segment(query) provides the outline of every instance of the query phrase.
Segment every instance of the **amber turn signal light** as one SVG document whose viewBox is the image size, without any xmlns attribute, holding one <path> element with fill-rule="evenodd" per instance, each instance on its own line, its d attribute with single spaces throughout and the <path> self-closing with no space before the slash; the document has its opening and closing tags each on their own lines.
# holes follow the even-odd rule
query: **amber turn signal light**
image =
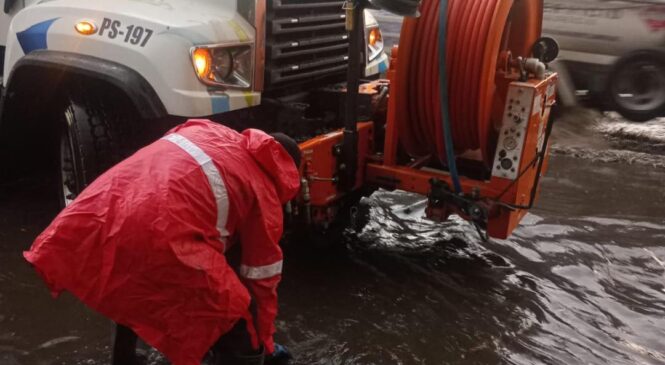
<svg viewBox="0 0 665 365">
<path fill-rule="evenodd" d="M 86 21 L 79 21 L 75 26 L 76 31 L 79 33 L 83 35 L 91 35 L 96 33 L 96 27 L 92 22 Z"/>
<path fill-rule="evenodd" d="M 195 70 L 199 78 L 204 79 L 208 77 L 210 73 L 211 69 L 212 62 L 212 58 L 211 54 L 209 50 L 205 48 L 197 48 L 192 54 L 193 62 Z"/>
<path fill-rule="evenodd" d="M 377 43 L 382 40 L 381 32 L 380 32 L 379 28 L 372 28 L 370 31 L 368 39 L 369 41 L 369 45 L 372 46 L 376 46 Z"/>
</svg>

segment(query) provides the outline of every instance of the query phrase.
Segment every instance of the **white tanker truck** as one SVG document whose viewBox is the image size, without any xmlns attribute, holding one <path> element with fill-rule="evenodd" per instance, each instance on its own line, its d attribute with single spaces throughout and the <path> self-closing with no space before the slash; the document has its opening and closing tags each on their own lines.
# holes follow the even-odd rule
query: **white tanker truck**
<svg viewBox="0 0 665 365">
<path fill-rule="evenodd" d="M 3 118 L 1 131 L 4 153 L 0 168 L 9 174 L 10 164 L 24 169 L 53 157 L 59 167 L 58 187 L 64 204 L 69 201 L 100 173 L 170 126 L 191 117 L 204 117 L 234 124 L 280 130 L 295 136 L 308 136 L 341 126 L 340 109 L 342 92 L 331 86 L 344 80 L 347 72 L 349 40 L 345 25 L 344 1 L 316 0 L 112 0 L 80 0 L 26 1 L 5 0 L 0 25 Z M 388 56 L 384 53 L 382 36 L 377 22 L 369 12 L 365 12 L 364 69 L 359 76 L 375 78 L 388 68 Z"/>
</svg>

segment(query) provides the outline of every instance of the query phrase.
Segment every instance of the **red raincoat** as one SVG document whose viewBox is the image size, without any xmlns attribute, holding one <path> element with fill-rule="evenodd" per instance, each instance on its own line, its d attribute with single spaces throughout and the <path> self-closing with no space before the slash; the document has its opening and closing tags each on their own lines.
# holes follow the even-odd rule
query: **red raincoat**
<svg viewBox="0 0 665 365">
<path fill-rule="evenodd" d="M 145 341 L 163 353 L 176 365 L 198 365 L 208 349 L 241 318 L 246 319 L 255 345 L 264 344 L 268 353 L 273 351 L 274 320 L 277 312 L 277 285 L 281 278 L 282 253 L 278 243 L 282 233 L 282 204 L 293 198 L 299 189 L 299 174 L 290 156 L 275 140 L 261 131 L 248 130 L 241 134 L 210 121 L 192 120 L 172 130 L 162 139 L 148 146 L 102 175 L 53 221 L 24 255 L 40 274 L 56 296 L 63 290 L 68 290 L 89 306 L 115 321 L 131 328 Z M 227 263 L 223 252 L 237 240 L 241 246 L 242 260 L 239 278 Z M 256 302 L 256 317 L 249 312 L 250 297 Z"/>
</svg>

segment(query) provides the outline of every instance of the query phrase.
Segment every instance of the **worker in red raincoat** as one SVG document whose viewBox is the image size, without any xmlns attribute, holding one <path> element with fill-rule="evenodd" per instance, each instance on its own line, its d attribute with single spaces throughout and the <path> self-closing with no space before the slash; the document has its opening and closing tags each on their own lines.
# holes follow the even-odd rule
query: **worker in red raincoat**
<svg viewBox="0 0 665 365">
<path fill-rule="evenodd" d="M 300 183 L 298 168 L 301 153 L 294 141 L 283 135 L 274 138 L 258 130 L 247 130 L 241 134 L 211 121 L 192 120 L 173 129 L 163 138 L 139 151 L 98 178 L 52 222 L 24 255 L 45 281 L 55 296 L 66 289 L 93 309 L 97 310 L 160 351 L 176 365 L 198 365 L 221 336 L 222 346 L 251 346 L 253 352 L 249 355 L 238 348 L 230 350 L 239 357 L 276 352 L 273 337 L 277 305 L 277 287 L 281 278 L 282 254 L 279 244 L 283 228 L 282 206 L 296 196 Z M 234 271 L 224 255 L 235 247 L 240 251 L 240 266 Z M 223 364 L 244 363 L 239 361 L 224 360 Z M 224 333 L 237 337 L 225 339 Z M 238 334 L 245 334 L 247 339 L 238 338 Z"/>
</svg>

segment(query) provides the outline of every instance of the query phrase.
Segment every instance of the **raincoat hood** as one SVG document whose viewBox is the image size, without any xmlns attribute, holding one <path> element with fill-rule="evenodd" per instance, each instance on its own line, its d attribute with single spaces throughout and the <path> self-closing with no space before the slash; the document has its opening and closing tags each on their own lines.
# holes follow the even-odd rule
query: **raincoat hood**
<svg viewBox="0 0 665 365">
<path fill-rule="evenodd" d="M 284 204 L 293 199 L 300 189 L 300 177 L 299 172 L 293 160 L 286 150 L 272 137 L 259 130 L 253 129 L 248 129 L 242 133 L 247 139 L 247 149 L 254 159 L 261 167 L 264 172 L 270 177 L 274 184 L 281 203 Z"/>
</svg>

